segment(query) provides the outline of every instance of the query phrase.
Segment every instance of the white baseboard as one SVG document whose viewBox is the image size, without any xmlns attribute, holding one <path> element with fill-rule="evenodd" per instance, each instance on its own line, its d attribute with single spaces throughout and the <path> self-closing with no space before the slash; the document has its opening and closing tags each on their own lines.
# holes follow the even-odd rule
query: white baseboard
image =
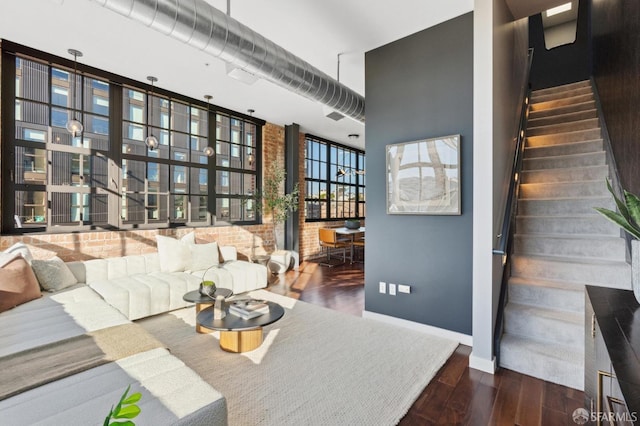
<svg viewBox="0 0 640 426">
<path fill-rule="evenodd" d="M 368 311 L 364 310 L 362 314 L 363 318 L 373 319 L 407 328 L 417 331 L 456 341 L 467 346 L 472 346 L 472 336 L 444 329 L 391 316 Z"/>
<path fill-rule="evenodd" d="M 472 352 L 469 357 L 469 367 L 478 370 L 492 374 L 494 374 L 496 370 L 496 360 L 494 356 L 491 361 L 485 358 L 481 358 L 476 356 Z"/>
</svg>

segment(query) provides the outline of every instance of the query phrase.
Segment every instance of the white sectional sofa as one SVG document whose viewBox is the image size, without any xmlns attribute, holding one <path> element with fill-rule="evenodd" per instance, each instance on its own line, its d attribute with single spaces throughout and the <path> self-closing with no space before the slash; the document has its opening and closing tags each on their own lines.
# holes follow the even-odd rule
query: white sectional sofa
<svg viewBox="0 0 640 426">
<path fill-rule="evenodd" d="M 163 272 L 159 253 L 66 263 L 79 283 L 54 293 L 43 292 L 43 297 L 23 304 L 0 314 L 0 358 L 58 343 L 62 345 L 69 339 L 94 331 L 129 323 L 133 320 L 189 306 L 182 298 L 186 292 L 197 289 L 202 279 L 213 280 L 217 286 L 232 289 L 235 294 L 265 287 L 267 283 L 267 270 L 265 266 L 239 260 L 234 247 L 220 247 L 221 262 L 196 270 Z M 164 349 L 159 348 L 143 352 L 62 378 L 0 401 L 3 425 L 47 424 L 102 424 L 112 405 L 116 404 L 127 385 L 131 385 L 132 392 L 141 392 L 143 396 L 139 404 L 142 412 L 135 422 L 139 425 L 227 425 L 226 399 L 177 358 Z"/>
<path fill-rule="evenodd" d="M 79 282 L 84 282 L 129 319 L 133 320 L 189 306 L 183 299 L 184 294 L 198 288 L 201 280 L 213 280 L 218 287 L 231 289 L 236 294 L 263 288 L 267 286 L 267 270 L 265 266 L 237 259 L 235 247 L 221 247 L 220 251 L 224 257 L 224 262 L 213 264 L 204 269 L 169 272 L 161 272 L 159 253 L 129 256 L 107 259 L 98 259 L 81 262 L 74 262 L 69 265 Z"/>
</svg>

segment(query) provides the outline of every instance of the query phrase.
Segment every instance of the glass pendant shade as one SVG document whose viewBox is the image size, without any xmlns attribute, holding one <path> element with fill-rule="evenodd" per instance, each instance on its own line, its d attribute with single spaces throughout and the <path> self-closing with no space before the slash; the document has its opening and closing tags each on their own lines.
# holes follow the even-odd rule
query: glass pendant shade
<svg viewBox="0 0 640 426">
<path fill-rule="evenodd" d="M 153 151 L 154 150 L 159 146 L 159 142 L 157 138 L 155 136 L 151 135 L 150 135 L 145 139 L 145 143 L 149 149 L 149 150 Z"/>
<path fill-rule="evenodd" d="M 146 136 L 145 143 L 149 150 L 152 151 L 159 147 L 159 143 L 158 139 L 151 133 L 150 124 L 154 123 L 153 122 L 153 105 L 147 105 L 150 112 L 150 117 L 147 123 L 147 131 L 149 132 L 149 136 Z M 154 83 L 158 81 L 157 77 L 151 76 L 147 76 L 147 80 L 151 82 L 151 92 L 148 98 L 148 104 L 152 103 Z"/>
<path fill-rule="evenodd" d="M 80 135 L 83 131 L 83 124 L 78 120 L 74 118 L 74 119 L 69 120 L 66 124 L 66 128 L 68 132 L 72 134 L 72 137 L 76 138 L 75 137 Z"/>
<path fill-rule="evenodd" d="M 207 157 L 211 157 L 215 154 L 215 150 L 210 146 L 206 146 L 203 150 L 203 152 Z M 207 101 L 207 114 L 210 110 L 210 106 L 209 104 L 212 97 L 211 95 L 204 95 L 204 97 Z"/>
<path fill-rule="evenodd" d="M 203 153 L 207 156 L 210 157 L 214 155 L 214 149 L 210 146 L 208 146 L 203 149 Z"/>
<path fill-rule="evenodd" d="M 70 92 L 70 99 L 75 105 L 76 99 L 76 94 L 74 90 L 78 78 L 77 67 L 77 58 L 83 56 L 82 52 L 75 49 L 68 49 L 69 54 L 73 55 L 74 59 L 74 79 L 72 83 L 70 78 L 69 80 Z M 80 121 L 74 116 L 74 118 L 67 121 L 66 126 L 67 131 L 71 133 L 74 138 L 82 133 L 84 128 L 82 122 Z M 71 106 L 74 108 L 76 106 Z"/>
</svg>

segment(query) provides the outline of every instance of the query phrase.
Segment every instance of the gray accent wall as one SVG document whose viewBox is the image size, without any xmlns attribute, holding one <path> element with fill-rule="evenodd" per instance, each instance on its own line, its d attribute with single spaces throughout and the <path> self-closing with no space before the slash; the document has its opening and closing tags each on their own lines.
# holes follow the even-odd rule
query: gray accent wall
<svg viewBox="0 0 640 426">
<path fill-rule="evenodd" d="M 473 14 L 469 13 L 366 53 L 365 66 L 367 173 L 367 218 L 365 272 L 365 307 L 367 311 L 396 317 L 469 335 L 472 331 L 472 285 L 473 153 Z M 461 216 L 390 215 L 386 214 L 386 145 L 453 134 L 461 134 Z M 411 285 L 411 294 L 379 294 L 380 282 Z M 489 192 L 492 183 L 487 182 Z"/>
</svg>

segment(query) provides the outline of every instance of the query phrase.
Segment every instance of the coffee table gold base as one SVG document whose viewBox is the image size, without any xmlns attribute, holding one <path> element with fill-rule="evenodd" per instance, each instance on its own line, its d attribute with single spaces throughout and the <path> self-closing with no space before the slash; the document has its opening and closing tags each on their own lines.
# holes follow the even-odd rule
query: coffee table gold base
<svg viewBox="0 0 640 426">
<path fill-rule="evenodd" d="M 259 347 L 263 341 L 263 330 L 261 326 L 259 329 L 240 331 L 220 331 L 220 348 L 228 352 L 239 353 L 251 351 Z"/>
<path fill-rule="evenodd" d="M 195 305 L 196 315 L 201 311 L 204 309 L 214 305 L 211 303 L 196 303 Z M 215 330 L 208 329 L 198 324 L 196 324 L 196 332 L 202 334 L 208 334 L 213 332 Z"/>
</svg>

